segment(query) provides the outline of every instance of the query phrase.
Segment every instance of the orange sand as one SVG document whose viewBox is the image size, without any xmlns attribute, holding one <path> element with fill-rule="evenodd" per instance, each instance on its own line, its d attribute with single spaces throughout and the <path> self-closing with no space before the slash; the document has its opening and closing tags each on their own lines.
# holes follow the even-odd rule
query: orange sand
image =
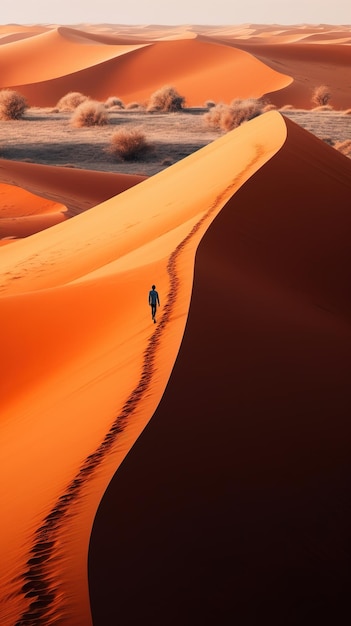
<svg viewBox="0 0 351 626">
<path fill-rule="evenodd" d="M 339 624 L 348 602 L 350 411 L 349 391 L 351 298 L 349 294 L 351 161 L 275 111 L 258 117 L 151 178 L 128 176 L 0 160 L 0 226 L 3 245 L 0 249 L 1 412 L 0 626 L 63 625 L 67 626 L 236 624 Z M 1 27 L 0 66 L 4 86 L 18 87 L 34 104 L 51 106 L 70 89 L 101 98 L 143 99 L 167 81 L 184 93 L 189 104 L 271 93 L 271 97 L 308 99 L 300 73 L 324 83 L 333 64 L 340 84 L 334 98 L 340 107 L 351 90 L 343 72 L 349 59 L 348 28 L 245 26 L 238 28 L 121 28 Z M 146 295 L 154 281 L 162 299 L 156 325 L 152 324 Z"/>
</svg>

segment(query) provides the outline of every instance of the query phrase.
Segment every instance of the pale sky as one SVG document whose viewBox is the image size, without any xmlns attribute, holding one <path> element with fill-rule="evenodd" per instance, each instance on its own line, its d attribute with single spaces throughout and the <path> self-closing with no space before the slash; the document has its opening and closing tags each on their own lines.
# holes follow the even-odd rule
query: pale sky
<svg viewBox="0 0 351 626">
<path fill-rule="evenodd" d="M 61 24 L 104 23 L 140 25 L 154 24 L 173 25 L 204 25 L 211 24 L 218 25 L 251 23 L 262 24 L 323 24 L 351 25 L 351 0 L 121 0 L 1 0 L 0 24 Z"/>
</svg>

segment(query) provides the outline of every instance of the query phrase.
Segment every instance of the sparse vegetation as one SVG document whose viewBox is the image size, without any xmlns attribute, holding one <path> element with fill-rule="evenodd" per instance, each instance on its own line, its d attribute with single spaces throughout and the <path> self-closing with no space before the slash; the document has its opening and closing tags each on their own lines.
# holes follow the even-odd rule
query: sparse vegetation
<svg viewBox="0 0 351 626">
<path fill-rule="evenodd" d="M 88 99 L 84 101 L 77 107 L 72 115 L 71 124 L 76 127 L 82 127 L 99 126 L 106 125 L 109 121 L 106 109 L 102 103 L 94 100 Z"/>
<path fill-rule="evenodd" d="M 151 148 L 146 139 L 144 132 L 138 128 L 128 129 L 121 128 L 114 133 L 111 139 L 111 142 L 108 151 L 114 156 L 126 161 L 132 161 L 140 159 Z"/>
<path fill-rule="evenodd" d="M 262 100 L 252 98 L 248 99 L 234 99 L 229 106 L 222 103 L 211 108 L 208 112 L 204 114 L 204 119 L 208 126 L 225 131 L 229 131 L 239 126 L 243 123 L 260 115 L 264 112 L 264 104 Z"/>
<path fill-rule="evenodd" d="M 182 110 L 185 102 L 185 98 L 179 94 L 175 88 L 171 86 L 164 86 L 152 94 L 147 104 L 147 110 L 152 112 L 152 111 L 175 112 Z"/>
<path fill-rule="evenodd" d="M 138 102 L 134 101 L 133 101 L 129 103 L 128 103 L 125 108 L 128 110 L 142 110 L 144 109 L 143 105 Z"/>
<path fill-rule="evenodd" d="M 314 89 L 312 96 L 312 102 L 318 106 L 324 106 L 328 104 L 331 98 L 331 93 L 329 88 L 325 85 L 320 85 Z"/>
<path fill-rule="evenodd" d="M 124 104 L 122 100 L 121 99 L 114 96 L 108 97 L 104 104 L 106 108 L 110 108 L 115 107 L 122 109 L 124 108 Z"/>
<path fill-rule="evenodd" d="M 16 120 L 22 118 L 26 110 L 29 106 L 25 98 L 21 94 L 14 90 L 4 89 L 0 91 L 0 120 Z"/>
<path fill-rule="evenodd" d="M 69 92 L 58 101 L 56 108 L 59 111 L 73 111 L 82 103 L 88 99 L 89 97 L 79 92 Z"/>
</svg>

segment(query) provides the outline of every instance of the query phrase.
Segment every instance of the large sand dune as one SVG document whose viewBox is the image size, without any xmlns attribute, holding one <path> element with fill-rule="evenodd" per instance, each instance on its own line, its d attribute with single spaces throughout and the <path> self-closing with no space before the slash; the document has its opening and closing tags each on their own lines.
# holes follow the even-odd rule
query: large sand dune
<svg viewBox="0 0 351 626">
<path fill-rule="evenodd" d="M 348 599 L 349 476 L 350 468 L 349 392 L 351 299 L 349 294 L 351 161 L 277 112 L 272 111 L 246 123 L 151 178 L 0 160 L 0 226 L 3 245 L 0 250 L 1 413 L 0 626 L 68 626 L 238 624 L 339 624 Z M 235 28 L 165 27 L 20 27 L 1 27 L 0 63 L 3 87 L 19 88 L 35 105 L 51 106 L 70 89 L 98 98 L 144 99 L 164 83 L 174 84 L 194 107 L 207 98 L 223 100 L 254 95 L 307 98 L 300 74 L 304 61 L 308 80 L 325 80 L 332 64 L 339 82 L 334 102 L 343 106 L 351 90 L 341 70 L 349 58 L 348 28 L 243 26 Z M 154 282 L 162 298 L 156 325 L 151 320 L 147 293 Z M 324 52 L 330 49 L 332 62 L 326 68 Z"/>
</svg>

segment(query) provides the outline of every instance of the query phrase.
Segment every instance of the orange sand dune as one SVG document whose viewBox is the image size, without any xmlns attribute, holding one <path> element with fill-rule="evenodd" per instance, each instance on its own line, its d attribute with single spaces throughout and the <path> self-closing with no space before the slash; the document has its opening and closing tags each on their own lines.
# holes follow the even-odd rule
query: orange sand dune
<svg viewBox="0 0 351 626">
<path fill-rule="evenodd" d="M 197 624 L 283 625 L 342 624 L 349 608 L 350 466 L 350 412 L 351 295 L 348 287 L 351 262 L 350 233 L 351 162 L 289 121 L 285 120 L 288 138 L 280 150 L 231 197 L 203 237 L 197 251 L 191 300 L 184 335 L 167 387 L 152 418 L 111 481 L 99 507 L 92 532 L 89 555 L 89 582 L 94 626 L 117 623 L 186 626 Z"/>
<path fill-rule="evenodd" d="M 56 78 L 96 65 L 140 47 L 140 45 L 122 46 L 100 44 L 74 29 L 61 27 L 20 41 L 17 41 L 0 47 L 0 65 L 1 83 L 7 87 L 20 84 L 26 85 Z"/>
<path fill-rule="evenodd" d="M 188 106 L 202 105 L 208 98 L 229 101 L 235 97 L 258 97 L 269 91 L 280 90 L 290 84 L 291 78 L 264 65 L 253 56 L 230 46 L 215 44 L 194 36 L 169 40 L 156 40 L 152 44 L 108 45 L 94 41 L 83 33 L 73 29 L 59 28 L 50 32 L 0 48 L 1 84 L 15 88 L 26 96 L 31 106 L 54 106 L 60 97 L 71 91 L 80 91 L 96 99 L 103 100 L 112 95 L 117 95 L 127 101 L 146 101 L 152 92 L 166 84 L 173 84 L 186 98 Z"/>
<path fill-rule="evenodd" d="M 7 237 L 24 237 L 44 229 L 86 210 L 107 199 L 120 193 L 144 180 L 146 176 L 88 171 L 70 168 L 17 162 L 0 159 L 0 182 L 9 184 L 0 185 L 0 239 Z"/>
<path fill-rule="evenodd" d="M 287 73 L 293 77 L 293 82 L 282 91 L 270 94 L 271 101 L 278 106 L 289 104 L 302 108 L 313 108 L 311 99 L 314 88 L 326 83 L 330 89 L 332 96 L 331 104 L 337 109 L 345 109 L 350 107 L 351 95 L 351 86 L 348 77 L 350 73 L 351 55 L 351 46 L 332 44 L 317 44 L 299 43 L 288 45 L 268 45 L 244 43 L 239 46 L 253 54 L 271 67 Z"/>
<path fill-rule="evenodd" d="M 41 32 L 32 29 L 20 31 L 21 41 L 5 40 L 0 48 L 1 85 L 21 91 L 28 99 L 31 106 L 54 106 L 60 98 L 69 91 L 80 91 L 94 98 L 103 100 L 112 95 L 117 95 L 127 102 L 147 100 L 153 91 L 167 84 L 173 84 L 186 98 L 187 106 L 199 106 L 209 99 L 228 102 L 237 97 L 256 97 L 268 94 L 272 102 L 278 106 L 290 104 L 296 107 L 312 108 L 311 97 L 313 89 L 321 84 L 326 84 L 331 88 L 334 108 L 350 108 L 351 84 L 347 79 L 350 62 L 351 29 L 346 26 L 314 25 L 285 25 L 190 26 L 130 26 L 101 24 L 72 27 L 53 26 Z M 0 36 L 17 36 L 6 27 L 0 27 Z"/>
<path fill-rule="evenodd" d="M 155 410 L 164 390 L 182 338 L 192 288 L 193 262 L 198 243 L 210 222 L 237 189 L 279 149 L 286 137 L 285 123 L 279 114 L 271 113 L 227 135 L 166 170 L 72 219 L 1 249 L 0 323 L 3 360 L 6 366 L 1 378 L 1 470 L 7 481 L 2 484 L 1 549 L 2 553 L 0 581 L 3 591 L 0 603 L 4 626 L 20 621 L 44 619 L 50 625 L 62 611 L 69 626 L 90 624 L 88 586 L 85 572 L 90 531 L 97 506 L 112 475 Z M 147 293 L 154 279 L 161 294 L 161 306 L 158 324 L 152 325 L 147 303 Z"/>
</svg>

